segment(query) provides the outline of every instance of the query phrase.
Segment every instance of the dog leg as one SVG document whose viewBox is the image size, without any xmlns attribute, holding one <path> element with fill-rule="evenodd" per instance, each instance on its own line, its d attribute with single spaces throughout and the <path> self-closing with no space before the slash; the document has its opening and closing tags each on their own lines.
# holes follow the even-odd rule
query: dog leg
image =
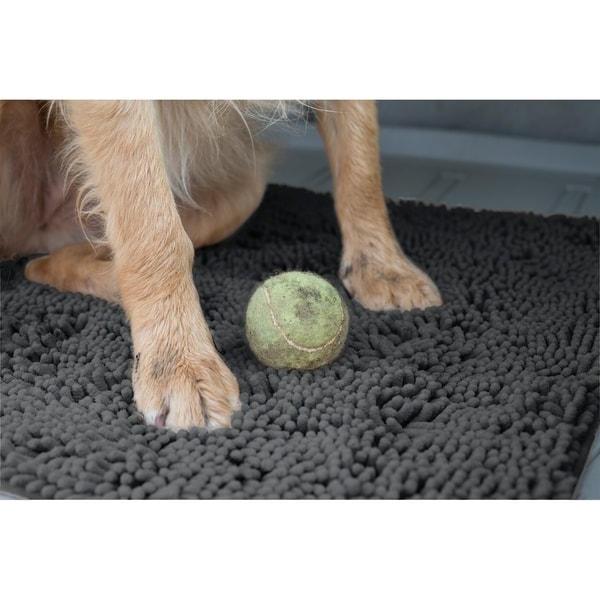
<svg viewBox="0 0 600 600">
<path fill-rule="evenodd" d="M 25 267 L 25 277 L 33 282 L 50 285 L 61 291 L 93 295 L 115 303 L 121 302 L 110 251 L 107 246 L 84 242 L 77 244 L 67 245 L 45 256 L 31 260 Z M 178 210 L 184 228 L 196 249 L 221 242 L 230 236 L 244 223 L 257 207 L 262 199 L 266 185 L 264 172 L 250 173 L 241 183 L 211 190 L 203 190 L 201 206 L 195 208 L 183 207 Z"/>
<path fill-rule="evenodd" d="M 241 181 L 220 186 L 216 186 L 209 190 L 199 190 L 194 195 L 201 199 L 197 208 L 183 207 L 179 211 L 183 225 L 195 248 L 216 244 L 226 239 L 239 229 L 256 209 L 262 200 L 266 186 L 266 169 L 262 168 L 247 174 Z"/>
<path fill-rule="evenodd" d="M 343 249 L 340 271 L 340 277 L 348 291 L 365 307 L 373 310 L 422 308 L 441 304 L 441 297 L 437 288 L 430 278 L 407 258 L 397 241 L 390 223 L 381 185 L 377 115 L 375 102 L 363 101 L 325 101 L 317 112 L 318 125 L 325 144 L 333 176 L 335 205 L 342 235 Z"/>
<path fill-rule="evenodd" d="M 25 266 L 25 277 L 33 282 L 51 285 L 61 291 L 89 294 L 99 297 L 111 302 L 119 302 L 119 294 L 113 270 L 113 264 L 108 249 L 103 246 L 96 248 L 88 242 L 66 246 L 46 256 L 32 260 Z"/>
<path fill-rule="evenodd" d="M 148 423 L 175 429 L 193 426 L 230 426 L 231 413 L 239 408 L 239 389 L 235 378 L 215 349 L 209 329 L 202 313 L 192 275 L 193 246 L 181 222 L 169 187 L 157 132 L 156 116 L 151 102 L 104 102 L 79 101 L 66 104 L 67 118 L 76 134 L 75 140 L 89 173 L 90 181 L 105 219 L 106 237 L 112 253 L 113 271 L 121 302 L 130 321 L 135 359 L 133 381 L 136 403 Z"/>
</svg>

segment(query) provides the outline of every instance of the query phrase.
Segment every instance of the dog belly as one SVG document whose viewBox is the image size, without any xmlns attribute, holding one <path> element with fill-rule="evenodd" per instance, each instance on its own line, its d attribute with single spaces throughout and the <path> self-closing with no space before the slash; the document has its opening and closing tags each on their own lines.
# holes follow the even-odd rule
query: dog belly
<svg viewBox="0 0 600 600">
<path fill-rule="evenodd" d="M 35 254 L 45 254 L 50 253 L 66 245 L 83 241 L 86 237 L 82 229 L 78 218 L 74 200 L 69 199 L 64 197 L 64 188 L 63 183 L 48 187 L 40 197 L 23 201 L 19 209 L 19 213 L 14 215 L 6 214 L 6 227 L 3 222 L 2 239 L 0 245 L 0 259 L 15 258 Z"/>
<path fill-rule="evenodd" d="M 43 224 L 32 232 L 28 241 L 24 254 L 37 254 L 39 253 L 48 254 L 67 245 L 78 243 L 84 241 L 86 237 L 80 224 L 76 212 L 74 203 L 63 203 L 53 212 Z"/>
</svg>

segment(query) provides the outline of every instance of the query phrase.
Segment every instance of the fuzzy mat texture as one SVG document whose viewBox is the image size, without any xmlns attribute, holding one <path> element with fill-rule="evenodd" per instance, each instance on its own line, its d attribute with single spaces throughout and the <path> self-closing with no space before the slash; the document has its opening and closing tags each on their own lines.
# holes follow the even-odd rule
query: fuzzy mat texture
<svg viewBox="0 0 600 600">
<path fill-rule="evenodd" d="M 405 251 L 438 282 L 445 304 L 422 311 L 372 313 L 349 298 L 336 276 L 341 246 L 330 196 L 292 188 L 271 185 L 259 210 L 232 239 L 196 253 L 194 276 L 216 345 L 240 383 L 243 409 L 234 416 L 232 430 L 173 432 L 146 425 L 133 405 L 131 381 L 132 358 L 130 332 L 122 308 L 88 296 L 61 293 L 23 280 L 23 261 L 3 264 L 2 317 L 1 490 L 38 498 L 571 498 L 598 420 L 599 224 L 597 220 L 451 209 L 405 201 L 389 204 L 392 222 Z M 338 288 L 349 305 L 351 322 L 347 346 L 335 363 L 311 372 L 280 371 L 262 366 L 250 353 L 244 334 L 245 306 L 258 283 L 277 272 L 300 269 L 319 273 Z"/>
</svg>

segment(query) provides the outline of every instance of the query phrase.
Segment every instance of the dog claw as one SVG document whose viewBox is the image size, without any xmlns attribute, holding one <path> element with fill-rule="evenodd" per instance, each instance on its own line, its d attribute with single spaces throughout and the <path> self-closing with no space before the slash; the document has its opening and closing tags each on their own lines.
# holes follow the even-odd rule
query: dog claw
<svg viewBox="0 0 600 600">
<path fill-rule="evenodd" d="M 158 427 L 165 427 L 166 421 L 166 415 L 164 414 L 160 414 L 156 417 L 155 421 L 155 425 Z"/>
</svg>

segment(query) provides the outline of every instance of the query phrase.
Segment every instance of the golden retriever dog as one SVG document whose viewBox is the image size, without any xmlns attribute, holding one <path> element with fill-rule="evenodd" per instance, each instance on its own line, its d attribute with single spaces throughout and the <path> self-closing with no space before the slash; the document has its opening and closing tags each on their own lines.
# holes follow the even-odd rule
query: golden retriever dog
<svg viewBox="0 0 600 600">
<path fill-rule="evenodd" d="M 231 235 L 257 208 L 265 189 L 272 154 L 260 133 L 269 123 L 309 104 L 287 102 L 251 101 L 5 101 L 0 103 L 0 259 L 43 254 L 26 265 L 26 278 L 67 291 L 91 294 L 122 305 L 130 323 L 135 358 L 132 375 L 136 405 L 148 424 L 176 429 L 194 426 L 229 427 L 232 413 L 240 408 L 238 383 L 214 346 L 192 278 L 193 249 L 218 242 Z M 435 284 L 407 258 L 396 239 L 390 223 L 381 185 L 376 104 L 370 101 L 319 101 L 310 103 L 325 145 L 333 177 L 335 208 L 341 231 L 343 247 L 339 275 L 350 295 L 367 308 L 374 310 L 424 308 L 442 302 Z"/>
</svg>

